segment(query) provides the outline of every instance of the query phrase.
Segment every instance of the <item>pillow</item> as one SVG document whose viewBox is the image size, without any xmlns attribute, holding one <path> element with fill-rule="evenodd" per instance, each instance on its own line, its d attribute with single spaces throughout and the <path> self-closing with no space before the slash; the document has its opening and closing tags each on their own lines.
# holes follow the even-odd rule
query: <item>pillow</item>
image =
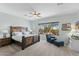
<svg viewBox="0 0 79 59">
<path fill-rule="evenodd" d="M 56 40 L 55 37 L 52 37 L 51 40 Z"/>
<path fill-rule="evenodd" d="M 30 32 L 23 32 L 24 35 L 26 35 L 30 34 Z"/>
<path fill-rule="evenodd" d="M 22 32 L 13 32 L 12 35 L 14 36 L 18 35 L 22 35 Z"/>
</svg>

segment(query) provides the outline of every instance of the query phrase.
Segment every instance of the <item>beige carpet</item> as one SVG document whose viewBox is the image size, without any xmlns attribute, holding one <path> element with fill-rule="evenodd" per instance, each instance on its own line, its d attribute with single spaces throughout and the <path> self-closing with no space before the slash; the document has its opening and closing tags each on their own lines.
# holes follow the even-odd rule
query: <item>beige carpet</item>
<svg viewBox="0 0 79 59">
<path fill-rule="evenodd" d="M 12 44 L 7 46 L 1 47 L 0 48 L 0 56 L 9 56 L 21 51 L 20 47 L 14 44 Z"/>
<path fill-rule="evenodd" d="M 0 48 L 0 55 L 7 56 L 73 56 L 71 55 L 75 56 L 79 56 L 79 52 L 74 51 L 66 47 L 60 47 L 54 46 L 54 45 L 49 43 L 45 40 L 43 40 L 29 47 L 24 50 L 20 50 L 22 49 L 18 46 L 13 44 L 11 45 L 10 45 Z"/>
<path fill-rule="evenodd" d="M 16 56 L 73 56 L 71 55 L 75 56 L 79 56 L 79 52 L 74 51 L 66 47 L 60 47 L 54 46 L 54 45 L 47 42 L 46 40 L 42 40 L 42 41 L 35 44 L 29 47 L 24 50 L 14 54 Z"/>
</svg>

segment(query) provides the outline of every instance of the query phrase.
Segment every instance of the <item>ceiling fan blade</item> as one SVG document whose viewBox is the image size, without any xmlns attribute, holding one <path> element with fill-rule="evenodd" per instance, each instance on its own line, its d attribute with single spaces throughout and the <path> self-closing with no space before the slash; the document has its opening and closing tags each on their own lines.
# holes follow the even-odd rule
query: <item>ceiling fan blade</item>
<svg viewBox="0 0 79 59">
<path fill-rule="evenodd" d="M 38 13 L 37 16 L 40 17 L 40 13 Z"/>
<path fill-rule="evenodd" d="M 30 10 L 35 11 L 33 8 Z"/>
<path fill-rule="evenodd" d="M 40 15 L 40 13 L 37 13 L 37 15 Z"/>
<path fill-rule="evenodd" d="M 31 17 L 33 17 L 33 15 L 27 14 L 29 15 L 25 14 L 24 16 Z"/>
<path fill-rule="evenodd" d="M 39 15 L 37 15 L 37 17 L 42 17 Z"/>
<path fill-rule="evenodd" d="M 31 7 L 27 9 L 29 10 L 27 11 L 30 11 L 35 10 Z"/>
<path fill-rule="evenodd" d="M 33 11 L 32 14 L 35 15 L 36 15 L 36 11 Z"/>
</svg>

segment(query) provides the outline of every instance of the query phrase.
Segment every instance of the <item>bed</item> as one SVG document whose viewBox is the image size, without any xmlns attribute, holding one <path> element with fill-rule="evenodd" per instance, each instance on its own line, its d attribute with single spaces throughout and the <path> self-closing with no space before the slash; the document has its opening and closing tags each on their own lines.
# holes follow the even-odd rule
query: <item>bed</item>
<svg viewBox="0 0 79 59">
<path fill-rule="evenodd" d="M 27 28 L 23 27 L 15 26 L 11 26 L 10 29 L 10 35 L 12 42 L 20 46 L 21 46 L 22 50 L 23 50 L 27 47 L 35 43 L 40 41 L 40 36 L 37 34 L 32 34 L 28 33 L 28 32 Z M 24 32 L 23 33 L 23 31 L 24 31 Z"/>
</svg>

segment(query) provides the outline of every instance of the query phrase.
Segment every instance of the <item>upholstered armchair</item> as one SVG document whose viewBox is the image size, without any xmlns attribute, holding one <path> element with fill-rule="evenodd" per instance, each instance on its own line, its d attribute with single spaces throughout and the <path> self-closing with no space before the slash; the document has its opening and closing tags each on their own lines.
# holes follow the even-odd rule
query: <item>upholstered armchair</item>
<svg viewBox="0 0 79 59">
<path fill-rule="evenodd" d="M 53 43 L 56 39 L 56 38 L 50 35 L 46 35 L 47 41 Z"/>
</svg>

